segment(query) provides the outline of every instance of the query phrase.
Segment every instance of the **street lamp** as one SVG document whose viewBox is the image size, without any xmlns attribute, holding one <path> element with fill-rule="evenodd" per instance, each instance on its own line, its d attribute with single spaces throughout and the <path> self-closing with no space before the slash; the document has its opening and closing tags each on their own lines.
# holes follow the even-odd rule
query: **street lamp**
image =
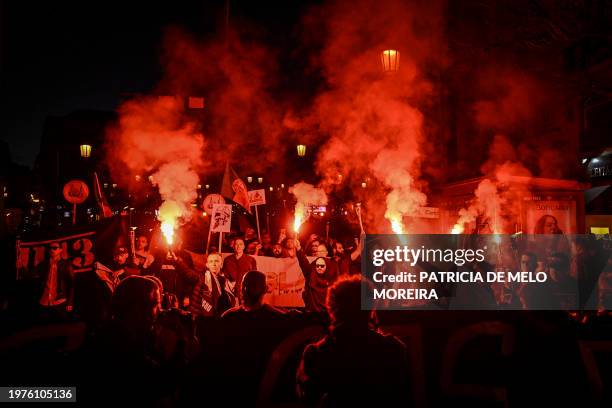
<svg viewBox="0 0 612 408">
<path fill-rule="evenodd" d="M 92 146 L 87 144 L 84 144 L 80 145 L 80 154 L 82 158 L 89 158 L 91 154 Z"/>
<path fill-rule="evenodd" d="M 391 73 L 399 71 L 400 51 L 392 49 L 388 49 L 381 52 L 381 60 L 383 72 L 387 73 Z"/>
<path fill-rule="evenodd" d="M 298 145 L 297 146 L 297 153 L 299 157 L 304 157 L 306 153 L 306 145 L 300 144 Z"/>
</svg>

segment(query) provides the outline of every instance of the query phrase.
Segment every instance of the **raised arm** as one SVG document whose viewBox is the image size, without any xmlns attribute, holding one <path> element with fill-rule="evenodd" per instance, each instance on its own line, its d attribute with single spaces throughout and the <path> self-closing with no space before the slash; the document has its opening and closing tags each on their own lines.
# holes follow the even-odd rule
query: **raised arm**
<svg viewBox="0 0 612 408">
<path fill-rule="evenodd" d="M 351 261 L 355 261 L 361 254 L 363 246 L 363 241 L 365 240 L 365 236 L 366 235 L 362 234 L 359 239 L 355 238 L 356 247 L 350 255 Z"/>
<path fill-rule="evenodd" d="M 200 274 L 190 265 L 181 258 L 177 256 L 174 252 L 170 252 L 169 260 L 173 261 L 173 262 L 176 267 L 177 272 L 182 276 L 190 283 L 196 283 L 200 278 Z"/>
<path fill-rule="evenodd" d="M 301 247 L 301 245 L 298 239 L 295 240 L 296 255 L 301 270 L 305 278 L 308 279 L 311 271 L 310 264 L 304 252 Z"/>
</svg>

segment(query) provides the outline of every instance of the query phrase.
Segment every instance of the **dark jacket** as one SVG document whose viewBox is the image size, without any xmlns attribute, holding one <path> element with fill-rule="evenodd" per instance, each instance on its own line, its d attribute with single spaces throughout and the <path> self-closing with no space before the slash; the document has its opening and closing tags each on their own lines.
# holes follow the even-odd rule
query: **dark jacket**
<svg viewBox="0 0 612 408">
<path fill-rule="evenodd" d="M 183 262 L 179 261 L 177 264 L 177 270 L 181 275 L 193 288 L 190 297 L 189 311 L 195 316 L 219 316 L 225 311 L 233 306 L 235 298 L 231 292 L 226 289 L 226 282 L 224 277 L 220 275 L 216 276 L 209 271 L 199 272 Z M 206 283 L 206 276 L 210 275 L 210 288 Z"/>
<path fill-rule="evenodd" d="M 241 285 L 243 276 L 249 271 L 257 269 L 256 259 L 249 255 L 243 254 L 239 259 L 233 254 L 224 259 L 222 269 L 224 276 L 228 278 L 231 282 L 235 282 L 234 294 L 241 299 Z"/>
<path fill-rule="evenodd" d="M 298 389 L 301 399 L 311 403 L 319 403 L 323 406 L 386 406 L 390 404 L 403 407 L 408 400 L 409 393 L 407 347 L 394 336 L 382 334 L 366 327 L 340 326 L 332 329 L 331 333 L 318 342 L 306 346 L 297 374 Z"/>
<path fill-rule="evenodd" d="M 69 261 L 61 259 L 57 262 L 56 288 L 57 292 L 57 299 L 66 298 L 71 304 L 73 291 L 72 292 L 73 272 Z M 39 271 L 38 273 L 40 277 L 40 289 L 38 297 L 42 296 L 46 286 L 49 275 L 50 267 L 50 259 L 46 259 L 38 265 Z"/>
<path fill-rule="evenodd" d="M 309 262 L 303 251 L 301 250 L 296 252 L 299 264 L 305 279 L 305 285 L 302 294 L 306 311 L 319 312 L 324 312 L 326 309 L 325 305 L 328 288 L 337 280 L 339 272 L 337 263 L 331 259 L 327 258 L 323 258 L 326 263 L 326 271 L 322 274 L 316 273 L 316 258 L 313 262 Z"/>
</svg>

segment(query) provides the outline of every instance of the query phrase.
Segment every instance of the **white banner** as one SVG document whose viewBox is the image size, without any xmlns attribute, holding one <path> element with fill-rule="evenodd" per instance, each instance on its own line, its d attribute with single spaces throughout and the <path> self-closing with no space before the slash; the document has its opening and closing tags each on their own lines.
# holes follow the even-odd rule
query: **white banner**
<svg viewBox="0 0 612 408">
<path fill-rule="evenodd" d="M 261 256 L 254 256 L 257 264 L 257 269 L 266 274 L 267 288 L 267 292 L 264 300 L 268 303 L 275 306 L 292 307 L 304 307 L 304 303 L 302 297 L 302 293 L 305 284 L 305 280 L 298 262 L 297 258 L 277 258 Z M 205 270 L 206 266 L 206 260 L 204 255 L 189 251 L 196 270 Z M 225 253 L 223 255 L 224 259 L 231 254 Z M 309 262 L 315 258 L 309 257 Z"/>
</svg>

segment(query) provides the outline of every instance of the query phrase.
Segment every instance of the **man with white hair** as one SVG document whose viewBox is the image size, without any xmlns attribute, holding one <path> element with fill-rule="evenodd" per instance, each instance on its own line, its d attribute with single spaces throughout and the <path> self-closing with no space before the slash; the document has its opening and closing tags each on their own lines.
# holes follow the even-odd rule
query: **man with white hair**
<svg viewBox="0 0 612 408">
<path fill-rule="evenodd" d="M 217 253 L 211 253 L 207 255 L 206 270 L 202 272 L 195 270 L 187 265 L 180 265 L 184 262 L 178 258 L 176 260 L 180 267 L 178 270 L 188 282 L 193 285 L 193 290 L 190 296 L 189 310 L 195 316 L 219 316 L 226 310 L 235 305 L 235 299 L 229 287 L 229 283 L 220 272 L 223 264 L 223 260 L 221 254 Z"/>
</svg>

